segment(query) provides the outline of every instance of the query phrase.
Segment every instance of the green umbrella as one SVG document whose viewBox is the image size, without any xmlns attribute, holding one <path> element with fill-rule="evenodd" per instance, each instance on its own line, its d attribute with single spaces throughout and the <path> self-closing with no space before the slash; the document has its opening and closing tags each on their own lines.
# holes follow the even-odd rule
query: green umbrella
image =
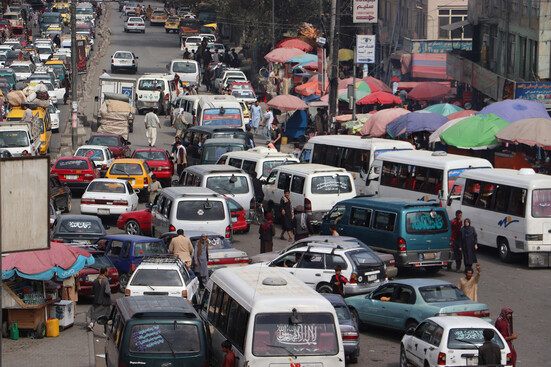
<svg viewBox="0 0 551 367">
<path fill-rule="evenodd" d="M 460 107 L 452 104 L 446 103 L 441 103 L 443 104 L 438 104 L 430 106 L 424 109 L 424 110 L 439 114 L 443 116 L 448 116 L 448 115 L 456 112 L 463 111 L 463 108 Z"/>
<path fill-rule="evenodd" d="M 357 81 L 355 85 L 356 95 L 356 101 L 360 100 L 371 93 L 372 92 L 370 87 L 369 86 L 365 81 L 360 80 L 358 81 Z M 349 102 L 348 93 L 348 91 L 345 92 L 340 94 L 339 93 L 338 98 L 341 100 L 345 102 Z"/>
<path fill-rule="evenodd" d="M 501 118 L 494 114 L 479 114 L 467 118 L 451 126 L 440 134 L 440 140 L 446 144 L 460 148 L 471 149 L 482 149 L 499 144 L 495 134 L 500 130 L 509 125 L 509 122 Z"/>
</svg>

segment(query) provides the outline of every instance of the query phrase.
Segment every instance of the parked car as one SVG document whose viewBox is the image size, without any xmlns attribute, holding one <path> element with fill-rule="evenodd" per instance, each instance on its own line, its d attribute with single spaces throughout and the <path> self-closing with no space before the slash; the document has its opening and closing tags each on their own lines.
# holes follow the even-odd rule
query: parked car
<svg viewBox="0 0 551 367">
<path fill-rule="evenodd" d="M 354 320 L 353 320 L 350 312 L 348 306 L 341 295 L 333 294 L 323 294 L 324 297 L 332 304 L 335 309 L 337 316 L 341 333 L 345 355 L 348 359 L 349 363 L 353 364 L 357 363 L 360 352 L 359 337 L 359 333 L 358 326 Z"/>
<path fill-rule="evenodd" d="M 157 178 L 161 183 L 163 187 L 167 187 L 171 185 L 172 176 L 174 175 L 174 164 L 168 151 L 162 149 L 152 148 L 146 148 L 142 149 L 136 149 L 131 158 L 145 160 L 151 170 L 152 174 L 155 174 Z"/>
<path fill-rule="evenodd" d="M 106 235 L 106 231 L 101 219 L 96 216 L 88 215 L 63 215 L 58 217 L 57 221 L 54 224 L 51 236 L 53 242 L 69 243 L 88 244 L 94 243 L 99 238 Z"/>
<path fill-rule="evenodd" d="M 366 295 L 346 298 L 346 303 L 350 306 L 353 318 L 357 321 L 358 325 L 367 324 L 403 331 L 415 327 L 423 320 L 428 317 L 453 315 L 458 316 L 471 316 L 478 317 L 486 321 L 491 322 L 488 305 L 472 301 L 466 296 L 454 285 L 448 282 L 431 279 L 409 279 L 405 280 L 388 282 Z"/>
<path fill-rule="evenodd" d="M 84 190 L 92 180 L 99 177 L 99 170 L 91 159 L 87 157 L 60 157 L 54 164 L 50 172 L 50 174 L 58 178 L 60 182 L 68 186 L 72 190 Z"/>
<path fill-rule="evenodd" d="M 146 209 L 134 211 L 123 213 L 118 217 L 117 222 L 117 228 L 125 230 L 126 234 L 132 235 L 136 235 L 151 234 L 151 208 L 149 205 Z"/>
<path fill-rule="evenodd" d="M 81 199 L 80 210 L 82 214 L 91 214 L 107 216 L 112 215 L 119 215 L 125 212 L 130 212 L 136 210 L 138 206 L 138 195 L 127 180 L 99 178 L 92 181 L 88 186 L 83 194 Z"/>
<path fill-rule="evenodd" d="M 131 150 L 129 146 L 131 143 L 122 137 L 118 135 L 104 134 L 96 134 L 91 136 L 87 143 L 89 145 L 101 145 L 109 147 L 113 154 L 115 159 L 120 158 L 129 158 L 131 155 Z"/>
<path fill-rule="evenodd" d="M 108 169 L 105 175 L 105 178 L 109 178 L 127 180 L 134 190 L 139 190 L 138 194 L 140 199 L 146 202 L 149 198 L 149 193 L 148 188 L 151 182 L 151 171 L 148 165 L 144 160 L 138 159 L 116 159 Z"/>
<path fill-rule="evenodd" d="M 72 203 L 72 196 L 71 191 L 68 186 L 64 184 L 60 181 L 59 177 L 54 175 L 50 175 L 49 181 L 50 185 L 50 198 L 55 202 L 56 208 L 65 212 L 71 212 Z"/>
<path fill-rule="evenodd" d="M 54 200 L 50 197 L 49 204 L 49 225 L 50 229 L 52 228 L 56 221 L 61 215 L 61 212 L 57 207 Z"/>
<path fill-rule="evenodd" d="M 249 233 L 250 225 L 248 224 L 246 219 L 247 217 L 245 210 L 237 201 L 229 197 L 225 196 L 228 203 L 233 224 L 232 223 L 234 233 Z M 233 220 L 236 218 L 236 221 Z"/>
<path fill-rule="evenodd" d="M 400 366 L 434 367 L 442 365 L 451 366 L 473 366 L 480 365 L 478 359 L 480 347 L 484 344 L 483 331 L 488 329 L 494 332 L 492 342 L 499 347 L 501 356 L 500 366 L 512 366 L 512 362 L 510 349 L 501 333 L 491 324 L 476 317 L 454 316 L 439 316 L 425 319 L 415 328 L 408 329 L 401 342 L 400 351 Z"/>
<path fill-rule="evenodd" d="M 105 254 L 113 263 L 119 272 L 119 279 L 121 290 L 124 290 L 132 273 L 137 267 L 145 256 L 152 256 L 169 254 L 167 248 L 162 240 L 154 238 L 142 236 L 118 235 L 105 235 L 97 240 L 95 244 L 101 248 L 105 249 Z"/>
<path fill-rule="evenodd" d="M 93 265 L 86 265 L 83 269 L 79 271 L 79 282 L 80 284 L 79 295 L 89 296 L 93 296 L 92 286 L 95 279 L 99 277 L 101 267 L 108 267 L 108 279 L 112 294 L 119 292 L 120 285 L 118 280 L 119 276 L 118 272 L 113 263 L 105 256 L 104 251 L 97 247 L 92 245 L 75 245 L 75 246 L 91 253 L 95 261 Z"/>
<path fill-rule="evenodd" d="M 113 55 L 111 59 L 111 72 L 114 73 L 117 71 L 122 70 L 129 71 L 133 73 L 137 73 L 138 67 L 138 58 L 133 52 L 127 51 L 116 51 Z"/>
</svg>

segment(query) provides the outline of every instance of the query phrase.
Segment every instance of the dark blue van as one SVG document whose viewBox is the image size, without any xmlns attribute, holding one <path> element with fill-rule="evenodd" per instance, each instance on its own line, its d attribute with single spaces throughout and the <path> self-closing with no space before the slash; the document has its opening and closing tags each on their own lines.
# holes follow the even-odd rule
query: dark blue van
<svg viewBox="0 0 551 367">
<path fill-rule="evenodd" d="M 422 267 L 431 273 L 435 273 L 448 264 L 451 255 L 450 244 L 451 230 L 446 210 L 437 203 L 412 201 L 401 199 L 374 197 L 357 197 L 339 202 L 325 215 L 320 234 L 330 234 L 329 226 L 335 223 L 337 231 L 340 235 L 355 237 L 375 250 L 389 253 L 394 255 L 397 267 Z"/>
</svg>

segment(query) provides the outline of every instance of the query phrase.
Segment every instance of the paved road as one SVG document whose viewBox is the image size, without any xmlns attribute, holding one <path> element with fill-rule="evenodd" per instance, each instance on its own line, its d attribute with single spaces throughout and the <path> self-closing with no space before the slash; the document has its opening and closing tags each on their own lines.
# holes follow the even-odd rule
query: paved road
<svg viewBox="0 0 551 367">
<path fill-rule="evenodd" d="M 550 341 L 551 319 L 547 316 L 551 303 L 551 287 L 550 282 L 551 270 L 543 269 L 538 270 L 528 269 L 524 262 L 512 264 L 503 264 L 497 258 L 495 249 L 481 249 L 479 257 L 483 272 L 479 288 L 479 300 L 489 305 L 493 320 L 497 317 L 502 306 L 509 306 L 515 310 L 515 331 L 519 336 L 516 346 L 519 357 L 518 366 L 540 366 L 549 365 L 549 358 L 545 353 Z M 139 68 L 138 75 L 148 72 L 164 72 L 168 61 L 181 55 L 178 45 L 178 35 L 165 33 L 161 27 L 147 27 L 146 34 L 127 34 L 122 32 L 122 19 L 118 18 L 119 13 L 114 11 L 109 22 L 112 34 L 110 45 L 100 45 L 108 48 L 106 55 L 100 62 L 100 68 L 109 66 L 109 57 L 117 50 L 131 50 L 139 57 Z M 358 366 L 370 366 L 393 367 L 399 365 L 399 344 L 402 334 L 372 327 L 361 332 L 361 353 Z M 247 235 L 235 235 L 234 246 L 244 250 L 252 256 L 260 251 L 256 226 Z M 135 129 L 130 139 L 134 149 L 146 146 L 143 116 L 138 116 L 135 123 Z M 167 148 L 173 139 L 174 132 L 166 119 L 158 137 L 158 146 Z M 461 274 L 443 271 L 433 278 L 457 283 Z M 422 271 L 402 272 L 398 278 L 426 277 Z M 103 354 L 102 338 L 96 336 L 96 354 Z M 116 221 L 112 219 L 107 222 L 112 225 L 109 233 L 120 233 L 114 225 Z M 288 243 L 277 239 L 274 248 L 281 249 Z M 74 198 L 73 206 L 75 214 L 79 212 L 79 200 Z M 98 366 L 104 365 L 103 358 L 97 358 Z"/>
</svg>

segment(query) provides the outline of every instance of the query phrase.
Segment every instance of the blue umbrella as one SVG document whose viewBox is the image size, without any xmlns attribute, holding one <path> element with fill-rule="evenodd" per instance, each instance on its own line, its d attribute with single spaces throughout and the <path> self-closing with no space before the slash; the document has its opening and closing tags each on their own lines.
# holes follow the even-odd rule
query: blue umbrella
<svg viewBox="0 0 551 367">
<path fill-rule="evenodd" d="M 425 111 L 418 111 L 406 114 L 398 117 L 388 124 L 386 128 L 387 133 L 393 138 L 405 133 L 410 134 L 416 132 L 426 131 L 431 133 L 433 132 L 445 123 L 449 121 L 446 117 L 436 113 Z"/>
<path fill-rule="evenodd" d="M 306 64 L 317 61 L 318 59 L 317 55 L 309 54 L 300 54 L 302 55 L 295 56 L 291 58 L 286 61 L 288 63 L 293 63 Z"/>
<path fill-rule="evenodd" d="M 522 119 L 535 118 L 549 118 L 549 115 L 544 105 L 541 103 L 533 101 L 518 99 L 513 100 L 505 100 L 497 102 L 485 107 L 475 115 L 482 114 L 488 114 L 492 113 L 511 123 Z"/>
</svg>

